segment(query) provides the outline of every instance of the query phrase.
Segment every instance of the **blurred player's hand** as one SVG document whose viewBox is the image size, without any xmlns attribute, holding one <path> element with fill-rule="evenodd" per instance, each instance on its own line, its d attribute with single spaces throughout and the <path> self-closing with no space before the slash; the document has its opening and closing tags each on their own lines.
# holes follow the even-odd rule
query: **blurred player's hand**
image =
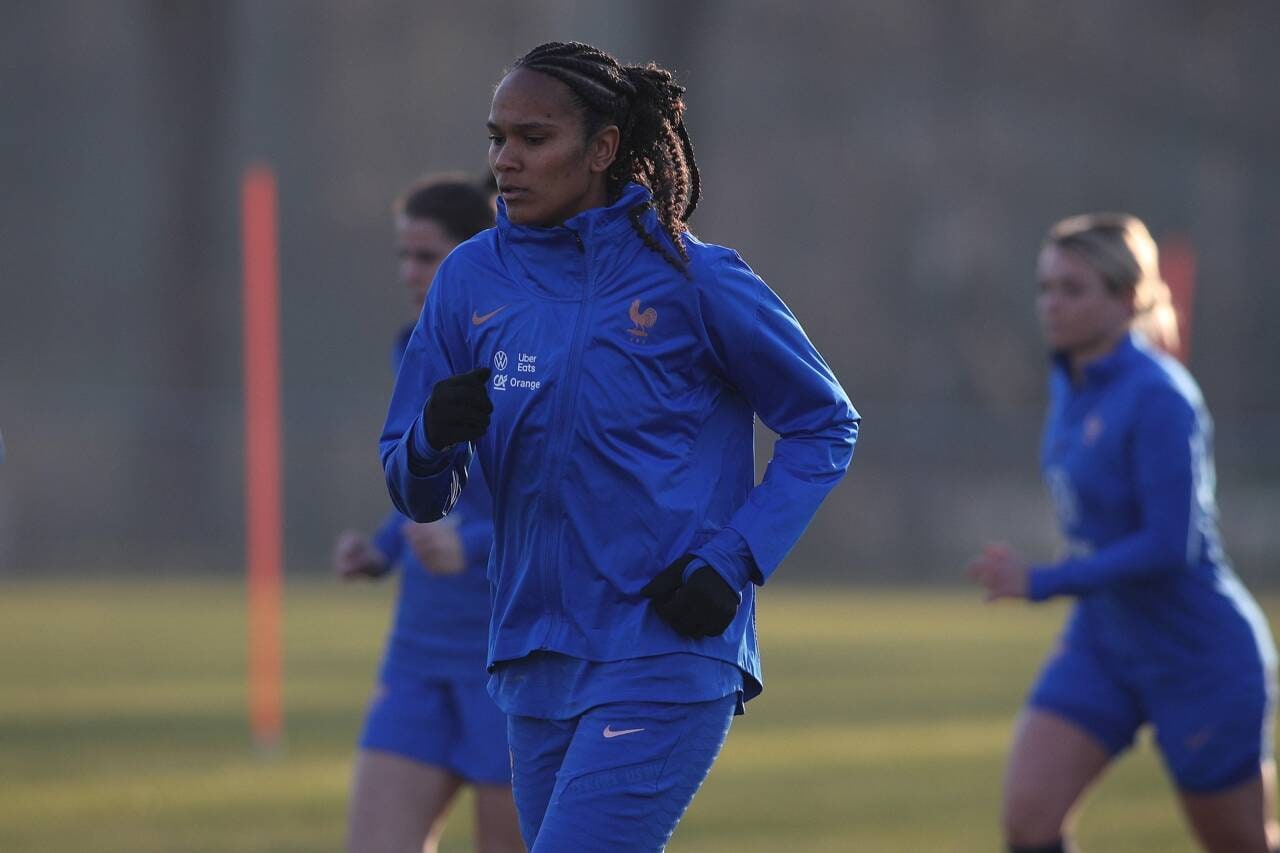
<svg viewBox="0 0 1280 853">
<path fill-rule="evenodd" d="M 464 374 L 456 375 L 435 383 L 423 413 L 423 421 L 427 439 L 434 449 L 441 450 L 458 443 L 479 438 L 488 427 L 493 406 L 485 389 L 491 370 L 482 367 Z"/>
<path fill-rule="evenodd" d="M 344 580 L 363 578 L 377 578 L 387 573 L 390 567 L 384 554 L 370 543 L 367 537 L 357 531 L 349 530 L 340 535 L 334 547 L 333 558 L 335 572 Z"/>
<path fill-rule="evenodd" d="M 466 569 L 466 562 L 461 538 L 458 533 L 456 522 L 447 517 L 436 522 L 428 523 L 405 522 L 402 532 L 417 559 L 431 575 L 458 575 Z"/>
<path fill-rule="evenodd" d="M 981 554 L 970 562 L 966 569 L 967 576 L 985 588 L 985 600 L 992 601 L 1002 598 L 1026 598 L 1028 593 L 1028 582 L 1029 568 L 1024 559 L 1004 543 L 994 543 L 986 546 Z"/>
<path fill-rule="evenodd" d="M 721 635 L 733 621 L 740 603 L 740 597 L 711 566 L 703 566 L 694 571 L 687 581 L 683 581 L 684 570 L 695 557 L 687 553 L 667 567 L 641 590 L 641 594 L 652 600 L 654 608 L 661 618 L 680 634 L 695 638 Z"/>
</svg>

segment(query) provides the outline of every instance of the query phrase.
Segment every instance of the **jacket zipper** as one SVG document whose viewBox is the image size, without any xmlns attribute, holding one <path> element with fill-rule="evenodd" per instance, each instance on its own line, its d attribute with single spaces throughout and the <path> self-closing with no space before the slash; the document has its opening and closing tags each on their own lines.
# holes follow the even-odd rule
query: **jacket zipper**
<svg viewBox="0 0 1280 853">
<path fill-rule="evenodd" d="M 589 261 L 581 235 L 572 229 L 567 229 L 573 234 L 577 248 L 584 257 L 584 272 L 583 287 L 577 316 L 574 323 L 570 351 L 564 369 L 565 385 L 557 400 L 552 419 L 552 444 L 548 455 L 550 476 L 544 486 L 544 494 L 543 557 L 541 561 L 541 584 L 545 610 L 555 614 L 555 619 L 542 644 L 544 649 L 563 618 L 563 591 L 557 579 L 561 568 L 555 564 L 560 542 L 561 526 L 557 517 L 562 505 L 559 491 L 566 446 L 570 439 L 566 426 L 572 424 L 580 378 L 578 367 L 585 342 L 591 272 Z"/>
</svg>

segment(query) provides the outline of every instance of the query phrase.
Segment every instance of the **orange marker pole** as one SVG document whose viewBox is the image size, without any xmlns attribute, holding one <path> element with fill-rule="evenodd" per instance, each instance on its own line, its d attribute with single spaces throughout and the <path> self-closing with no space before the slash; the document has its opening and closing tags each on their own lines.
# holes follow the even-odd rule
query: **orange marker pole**
<svg viewBox="0 0 1280 853">
<path fill-rule="evenodd" d="M 1161 274 L 1170 288 L 1173 305 L 1178 316 L 1179 350 L 1175 355 L 1185 364 L 1189 361 L 1196 273 L 1196 255 L 1190 241 L 1183 237 L 1172 237 L 1163 241 L 1159 248 Z"/>
<path fill-rule="evenodd" d="M 259 165 L 246 170 L 242 182 L 242 238 L 243 242 L 246 487 L 249 710 L 253 743 L 260 752 L 274 752 L 282 745 L 282 702 L 281 605 L 283 552 L 282 517 L 277 226 L 275 177 L 269 168 Z"/>
</svg>

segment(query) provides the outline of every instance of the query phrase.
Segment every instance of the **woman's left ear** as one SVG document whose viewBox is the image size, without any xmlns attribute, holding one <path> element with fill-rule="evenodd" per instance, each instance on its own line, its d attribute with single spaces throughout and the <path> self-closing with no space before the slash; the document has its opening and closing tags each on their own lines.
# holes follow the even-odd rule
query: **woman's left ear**
<svg viewBox="0 0 1280 853">
<path fill-rule="evenodd" d="M 617 158 L 620 136 L 620 129 L 615 125 L 608 125 L 596 133 L 588 147 L 588 162 L 590 170 L 597 173 L 603 173 L 607 171 Z"/>
</svg>

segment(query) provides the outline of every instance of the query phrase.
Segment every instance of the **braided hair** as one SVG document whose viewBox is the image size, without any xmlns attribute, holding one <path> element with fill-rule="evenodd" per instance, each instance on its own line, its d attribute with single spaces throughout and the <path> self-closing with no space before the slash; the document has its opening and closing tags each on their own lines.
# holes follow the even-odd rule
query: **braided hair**
<svg viewBox="0 0 1280 853">
<path fill-rule="evenodd" d="M 524 68 L 551 76 L 566 85 L 583 114 L 587 138 L 612 123 L 620 130 L 618 154 L 605 176 L 608 197 L 615 200 L 629 181 L 641 183 L 651 191 L 652 201 L 637 205 L 628 212 L 633 227 L 644 243 L 687 277 L 688 251 L 681 237 L 700 199 L 700 181 L 692 143 L 684 124 L 684 87 L 676 83 L 673 74 L 653 63 L 623 66 L 610 54 L 581 42 L 549 42 L 533 49 L 514 63 L 512 70 Z M 643 225 L 642 216 L 651 203 L 655 208 L 662 228 L 680 256 L 674 258 Z"/>
</svg>

